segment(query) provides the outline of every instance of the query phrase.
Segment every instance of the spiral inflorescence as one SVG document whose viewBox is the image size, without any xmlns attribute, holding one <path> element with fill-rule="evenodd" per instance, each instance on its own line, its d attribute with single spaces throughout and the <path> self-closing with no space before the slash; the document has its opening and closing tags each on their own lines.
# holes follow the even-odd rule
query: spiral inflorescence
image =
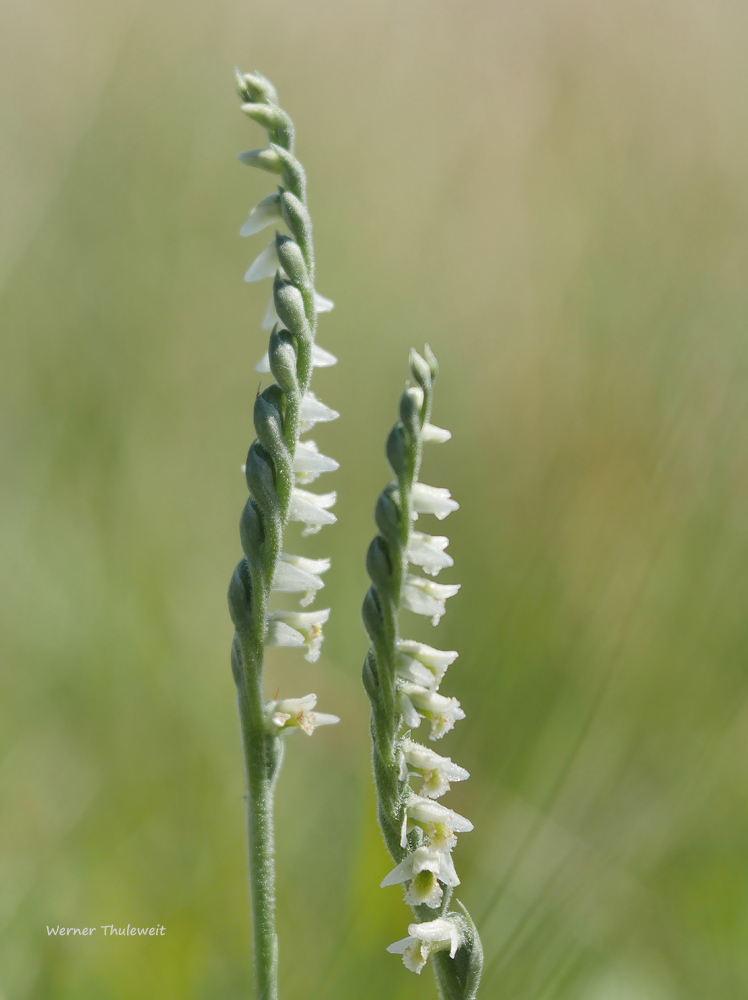
<svg viewBox="0 0 748 1000">
<path fill-rule="evenodd" d="M 329 311 L 334 304 L 315 292 L 312 226 L 307 206 L 305 171 L 293 152 L 294 128 L 271 83 L 258 73 L 236 73 L 236 82 L 244 113 L 267 130 L 268 146 L 240 154 L 239 161 L 279 176 L 278 190 L 262 199 L 250 214 L 240 233 L 248 237 L 270 226 L 276 227 L 274 236 L 247 271 L 246 282 L 272 278 L 272 293 L 262 325 L 270 331 L 268 351 L 256 370 L 271 373 L 276 382 L 257 394 L 254 404 L 255 439 L 248 450 L 245 472 L 249 495 L 240 518 L 240 539 L 244 555 L 235 570 L 229 588 L 229 607 L 235 630 L 231 661 L 236 685 L 246 768 L 249 844 L 256 994 L 260 1000 L 277 999 L 277 941 L 275 933 L 275 884 L 273 814 L 274 789 L 282 759 L 283 735 L 298 729 L 310 735 L 317 726 L 337 722 L 337 717 L 316 712 L 316 695 L 265 701 L 263 691 L 264 650 L 269 646 L 306 647 L 306 659 L 311 662 L 319 658 L 323 627 L 330 610 L 268 610 L 270 593 L 301 594 L 301 608 L 306 608 L 324 585 L 321 575 L 329 569 L 331 561 L 288 554 L 283 551 L 284 530 L 291 519 L 304 523 L 303 536 L 337 520 L 330 510 L 336 493 L 318 494 L 303 488 L 323 473 L 337 470 L 338 462 L 320 453 L 314 441 L 299 438 L 315 425 L 338 417 L 309 390 L 313 369 L 335 364 L 336 358 L 315 344 L 317 313 Z"/>
<path fill-rule="evenodd" d="M 459 590 L 459 585 L 437 584 L 432 578 L 454 563 L 446 551 L 448 539 L 414 530 L 414 522 L 420 514 L 432 513 L 441 520 L 458 507 L 447 490 L 418 482 L 423 443 L 448 441 L 451 433 L 430 423 L 434 383 L 439 370 L 436 359 L 427 344 L 423 356 L 412 350 L 409 363 L 413 384 L 407 384 L 400 401 L 400 418 L 387 437 L 386 456 L 395 479 L 379 495 L 375 510 L 378 531 L 367 553 L 367 571 L 372 581 L 361 612 L 371 645 L 363 667 L 363 682 L 370 700 L 373 766 L 378 802 L 378 818 L 386 844 L 396 866 L 381 885 L 405 884 L 405 899 L 412 907 L 417 921 L 409 925 L 409 935 L 387 949 L 403 955 L 405 966 L 419 973 L 431 957 L 440 993 L 444 1000 L 472 1000 L 477 994 L 482 966 L 482 948 L 475 925 L 461 903 L 457 912 L 450 909 L 453 888 L 459 883 L 451 857 L 458 833 L 472 830 L 471 822 L 437 801 L 450 788 L 450 781 L 464 780 L 470 775 L 455 763 L 411 739 L 411 732 L 426 721 L 430 724 L 430 740 L 440 739 L 464 714 L 457 699 L 438 692 L 448 666 L 458 657 L 456 652 L 439 650 L 399 635 L 399 615 L 401 608 L 429 617 L 435 626 L 444 613 L 446 600 Z M 427 576 L 412 571 L 420 567 Z"/>
</svg>

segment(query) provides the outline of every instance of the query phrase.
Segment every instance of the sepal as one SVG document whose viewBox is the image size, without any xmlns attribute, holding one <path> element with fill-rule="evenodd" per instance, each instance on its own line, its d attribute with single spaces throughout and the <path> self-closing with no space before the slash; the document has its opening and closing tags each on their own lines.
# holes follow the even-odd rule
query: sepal
<svg viewBox="0 0 748 1000">
<path fill-rule="evenodd" d="M 261 169 L 271 173 L 281 174 L 283 169 L 284 164 L 277 152 L 273 149 L 261 148 L 246 151 L 238 154 L 237 158 L 241 163 Z"/>
</svg>

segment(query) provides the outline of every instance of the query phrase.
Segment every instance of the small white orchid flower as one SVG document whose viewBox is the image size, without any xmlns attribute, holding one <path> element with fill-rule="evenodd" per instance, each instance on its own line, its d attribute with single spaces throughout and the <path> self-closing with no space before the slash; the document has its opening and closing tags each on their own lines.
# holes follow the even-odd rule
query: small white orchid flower
<svg viewBox="0 0 748 1000">
<path fill-rule="evenodd" d="M 334 491 L 327 494 L 319 495 L 297 488 L 292 488 L 289 509 L 289 520 L 304 522 L 306 526 L 302 531 L 302 537 L 317 533 L 323 525 L 335 523 L 337 518 L 327 509 L 335 504 L 337 495 Z"/>
<path fill-rule="evenodd" d="M 406 771 L 410 769 L 422 777 L 423 781 L 420 791 L 420 795 L 435 799 L 439 797 L 449 790 L 451 781 L 460 781 L 469 779 L 469 771 L 452 762 L 451 758 L 442 756 L 429 748 L 405 738 L 400 746 Z"/>
<path fill-rule="evenodd" d="M 404 964 L 409 970 L 420 974 L 430 956 L 438 951 L 447 950 L 453 959 L 462 942 L 462 934 L 454 921 L 448 918 L 439 918 L 432 921 L 408 925 L 409 937 L 389 945 L 387 949 L 389 953 L 402 955 Z"/>
<path fill-rule="evenodd" d="M 410 563 L 422 567 L 425 573 L 434 577 L 443 569 L 454 566 L 454 559 L 444 551 L 449 543 L 448 536 L 435 536 L 411 530 L 409 537 L 406 552 L 406 558 Z"/>
<path fill-rule="evenodd" d="M 453 650 L 449 651 L 439 650 L 418 641 L 400 639 L 397 644 L 398 658 L 398 673 L 406 679 L 411 679 L 425 687 L 435 690 L 442 681 L 447 669 L 458 657 L 458 652 Z M 432 676 L 425 681 L 407 677 L 399 668 L 407 669 L 413 660 L 427 669 Z"/>
<path fill-rule="evenodd" d="M 417 614 L 423 615 L 431 618 L 432 625 L 436 626 L 446 610 L 446 600 L 457 593 L 460 588 L 460 584 L 444 585 L 411 574 L 407 574 L 403 583 L 402 598 L 403 607 Z"/>
<path fill-rule="evenodd" d="M 313 343 L 311 354 L 312 364 L 313 368 L 322 367 L 331 367 L 337 363 L 337 359 L 334 355 Z M 267 351 L 260 362 L 255 366 L 255 370 L 259 373 L 270 373 L 269 355 Z"/>
<path fill-rule="evenodd" d="M 304 484 L 310 483 L 317 479 L 322 473 L 336 471 L 339 467 L 339 463 L 334 459 L 320 453 L 315 441 L 310 440 L 298 443 L 293 460 L 293 467 L 297 482 Z"/>
<path fill-rule="evenodd" d="M 311 392 L 306 392 L 302 399 L 299 412 L 301 431 L 303 433 L 309 430 L 317 423 L 333 421 L 339 417 L 339 413 L 327 406 L 318 399 L 315 394 Z"/>
<path fill-rule="evenodd" d="M 438 851 L 450 851 L 457 843 L 456 833 L 472 831 L 474 827 L 471 821 L 430 798 L 414 795 L 406 803 L 401 832 L 401 846 L 407 847 L 407 833 L 418 827 L 425 833 L 429 840 L 429 846 Z"/>
<path fill-rule="evenodd" d="M 459 509 L 459 504 L 452 499 L 449 489 L 430 486 L 416 481 L 413 486 L 412 491 L 413 506 L 415 515 L 423 513 L 432 513 L 440 520 L 447 517 L 449 513 Z"/>
<path fill-rule="evenodd" d="M 298 556 L 281 553 L 273 579 L 272 590 L 278 592 L 306 592 L 305 596 L 300 603 L 303 608 L 312 602 L 317 592 L 325 585 L 318 575 L 330 569 L 330 559 L 324 559 L 316 560 Z"/>
<path fill-rule="evenodd" d="M 337 724 L 340 720 L 337 716 L 313 711 L 316 705 L 317 699 L 316 694 L 310 694 L 298 699 L 283 699 L 266 703 L 265 710 L 265 716 L 270 732 L 289 731 L 295 728 L 299 728 L 311 736 L 315 728 L 322 725 Z"/>
<path fill-rule="evenodd" d="M 381 888 L 410 881 L 411 885 L 406 895 L 406 900 L 411 906 L 423 903 L 435 909 L 440 903 L 443 893 L 439 882 L 451 887 L 459 885 L 460 881 L 456 873 L 450 853 L 435 850 L 432 846 L 421 846 L 408 856 L 388 874 L 382 882 Z"/>
<path fill-rule="evenodd" d="M 281 270 L 280 263 L 277 253 L 276 239 L 274 238 L 262 252 L 258 256 L 251 265 L 244 276 L 244 281 L 249 283 L 265 279 L 274 277 L 277 271 Z"/>
<path fill-rule="evenodd" d="M 399 707 L 407 726 L 418 729 L 422 717 L 428 719 L 431 724 L 430 740 L 438 740 L 454 727 L 455 722 L 466 718 L 457 698 L 444 696 L 415 684 L 405 682 L 401 684 L 399 695 Z"/>
<path fill-rule="evenodd" d="M 425 423 L 421 430 L 421 438 L 424 443 L 431 442 L 440 443 L 444 443 L 450 440 L 452 435 L 449 430 L 439 427 L 430 423 Z"/>
<path fill-rule="evenodd" d="M 270 646 L 298 646 L 305 645 L 309 648 L 305 658 L 308 662 L 316 662 L 319 658 L 321 644 L 323 640 L 322 625 L 329 619 L 330 609 L 311 612 L 298 612 L 282 610 L 271 613 L 268 617 L 268 638 L 266 644 Z"/>
<path fill-rule="evenodd" d="M 247 220 L 240 230 L 240 236 L 245 237 L 253 235 L 270 225 L 283 223 L 279 194 L 275 193 L 264 197 L 251 212 Z"/>
</svg>

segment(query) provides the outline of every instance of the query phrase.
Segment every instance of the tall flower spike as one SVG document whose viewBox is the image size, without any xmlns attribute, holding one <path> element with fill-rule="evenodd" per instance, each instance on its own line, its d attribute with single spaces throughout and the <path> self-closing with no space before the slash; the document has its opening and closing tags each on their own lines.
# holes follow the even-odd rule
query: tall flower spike
<svg viewBox="0 0 748 1000">
<path fill-rule="evenodd" d="M 258 394 L 254 404 L 255 439 L 249 449 L 245 470 L 249 494 L 240 521 L 240 540 L 245 555 L 235 570 L 229 589 L 229 606 L 235 629 L 232 654 L 247 775 L 250 876 L 256 994 L 264 1000 L 277 1000 L 277 944 L 275 932 L 275 885 L 272 811 L 274 790 L 282 758 L 285 734 L 297 727 L 310 735 L 316 727 L 338 721 L 336 716 L 316 712 L 316 695 L 263 701 L 264 649 L 274 646 L 306 648 L 306 660 L 317 661 L 329 610 L 310 611 L 288 610 L 268 612 L 269 594 L 296 595 L 305 608 L 324 585 L 321 575 L 329 569 L 329 559 L 312 559 L 283 552 L 283 534 L 290 519 L 304 522 L 306 535 L 334 522 L 335 493 L 317 494 L 298 487 L 338 468 L 338 462 L 320 453 L 314 441 L 300 442 L 300 434 L 316 424 L 334 420 L 338 415 L 309 391 L 313 368 L 335 365 L 335 357 L 315 344 L 318 313 L 331 310 L 332 303 L 315 292 L 312 228 L 306 204 L 306 181 L 303 167 L 293 153 L 294 125 L 280 106 L 275 88 L 260 73 L 246 74 L 235 71 L 243 113 L 267 130 L 268 146 L 239 155 L 241 162 L 279 176 L 278 191 L 263 198 L 250 214 L 240 233 L 248 237 L 273 226 L 276 234 L 246 271 L 246 281 L 272 280 L 272 299 L 265 317 L 271 329 L 268 351 L 257 368 L 272 375 L 276 381 Z"/>
<path fill-rule="evenodd" d="M 410 739 L 403 729 L 415 729 L 425 717 L 431 724 L 430 739 L 439 739 L 465 716 L 457 699 L 437 692 L 447 670 L 457 657 L 457 651 L 443 651 L 417 641 L 399 638 L 399 611 L 406 610 L 430 617 L 435 626 L 445 611 L 447 600 L 458 592 L 458 584 L 438 584 L 416 572 L 419 567 L 431 578 L 454 564 L 445 551 L 449 538 L 415 531 L 412 524 L 420 514 L 434 514 L 440 521 L 459 507 L 446 489 L 427 486 L 418 482 L 423 442 L 446 442 L 451 434 L 430 423 L 434 382 L 438 372 L 437 362 L 427 344 L 423 357 L 412 350 L 409 363 L 413 384 L 407 384 L 400 402 L 400 419 L 387 437 L 386 456 L 395 478 L 382 492 L 374 509 L 378 531 L 367 553 L 367 570 L 372 582 L 363 604 L 363 621 L 372 644 L 363 667 L 363 682 L 371 703 L 373 758 L 380 827 L 396 868 L 383 879 L 382 886 L 405 885 L 405 901 L 411 906 L 418 922 L 409 925 L 409 936 L 387 949 L 402 956 L 406 968 L 419 973 L 430 958 L 442 1000 L 473 1000 L 477 994 L 483 962 L 480 939 L 468 913 L 458 902 L 459 913 L 450 909 L 452 890 L 459 882 L 451 856 L 458 834 L 471 831 L 472 822 L 435 800 L 447 792 L 451 781 L 467 780 L 469 772 L 442 755 Z"/>
</svg>

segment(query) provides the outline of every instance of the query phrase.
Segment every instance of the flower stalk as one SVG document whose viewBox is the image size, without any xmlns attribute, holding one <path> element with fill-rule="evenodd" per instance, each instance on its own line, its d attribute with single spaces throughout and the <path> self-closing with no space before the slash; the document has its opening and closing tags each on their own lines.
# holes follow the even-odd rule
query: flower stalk
<svg viewBox="0 0 748 1000">
<path fill-rule="evenodd" d="M 450 782 L 468 779 L 468 771 L 410 737 L 424 721 L 430 723 L 430 740 L 440 740 L 464 714 L 457 699 L 438 693 L 446 672 L 459 654 L 400 637 L 399 625 L 401 609 L 429 617 L 435 626 L 445 612 L 447 600 L 458 592 L 460 586 L 437 584 L 432 579 L 454 562 L 446 552 L 448 538 L 415 531 L 413 525 L 421 514 L 432 514 L 441 521 L 459 506 L 446 490 L 418 482 L 424 442 L 447 442 L 451 434 L 430 423 L 434 386 L 439 366 L 427 344 L 423 356 L 411 350 L 410 368 L 413 384 L 407 383 L 400 401 L 400 418 L 387 437 L 386 456 L 395 479 L 381 492 L 374 511 L 378 531 L 367 552 L 367 571 L 372 581 L 361 611 L 371 645 L 363 667 L 363 683 L 371 703 L 372 758 L 380 827 L 396 868 L 383 879 L 382 886 L 405 885 L 405 901 L 411 906 L 417 921 L 408 926 L 408 937 L 389 946 L 388 951 L 402 955 L 405 967 L 419 974 L 430 959 L 442 1000 L 475 1000 L 483 964 L 481 941 L 468 911 L 457 901 L 458 910 L 450 909 L 453 889 L 460 883 L 451 857 L 459 833 L 472 831 L 472 822 L 436 801 L 450 789 Z M 427 576 L 411 571 L 421 569 Z"/>
<path fill-rule="evenodd" d="M 246 282 L 272 278 L 272 292 L 262 327 L 270 330 L 268 351 L 256 370 L 271 373 L 276 382 L 257 394 L 254 405 L 255 439 L 250 447 L 244 468 L 249 494 L 240 519 L 240 538 L 244 556 L 235 569 L 229 588 L 229 607 L 235 630 L 231 660 L 237 696 L 246 772 L 250 888 L 256 997 L 260 1000 L 277 1000 L 277 940 L 275 926 L 275 889 L 273 799 L 287 734 L 298 728 L 310 735 L 317 726 L 339 721 L 335 716 L 316 712 L 316 695 L 265 701 L 263 690 L 264 649 L 273 646 L 305 647 L 308 662 L 317 661 L 328 611 L 269 610 L 270 593 L 301 594 L 300 606 L 307 607 L 324 584 L 321 576 L 330 566 L 329 559 L 314 560 L 283 552 L 284 530 L 291 519 L 305 524 L 303 534 L 312 534 L 336 520 L 329 508 L 335 503 L 335 493 L 320 495 L 299 487 L 338 467 L 338 462 L 320 453 L 314 441 L 300 441 L 300 434 L 339 416 L 309 391 L 313 368 L 334 365 L 336 358 L 316 345 L 317 313 L 331 310 L 333 304 L 315 292 L 312 227 L 306 203 L 305 170 L 293 153 L 294 125 L 280 105 L 273 85 L 259 73 L 245 74 L 236 71 L 236 82 L 244 114 L 267 130 L 268 147 L 239 154 L 241 162 L 279 176 L 278 190 L 259 201 L 240 232 L 249 237 L 273 225 L 276 234 L 246 272 Z"/>
</svg>

